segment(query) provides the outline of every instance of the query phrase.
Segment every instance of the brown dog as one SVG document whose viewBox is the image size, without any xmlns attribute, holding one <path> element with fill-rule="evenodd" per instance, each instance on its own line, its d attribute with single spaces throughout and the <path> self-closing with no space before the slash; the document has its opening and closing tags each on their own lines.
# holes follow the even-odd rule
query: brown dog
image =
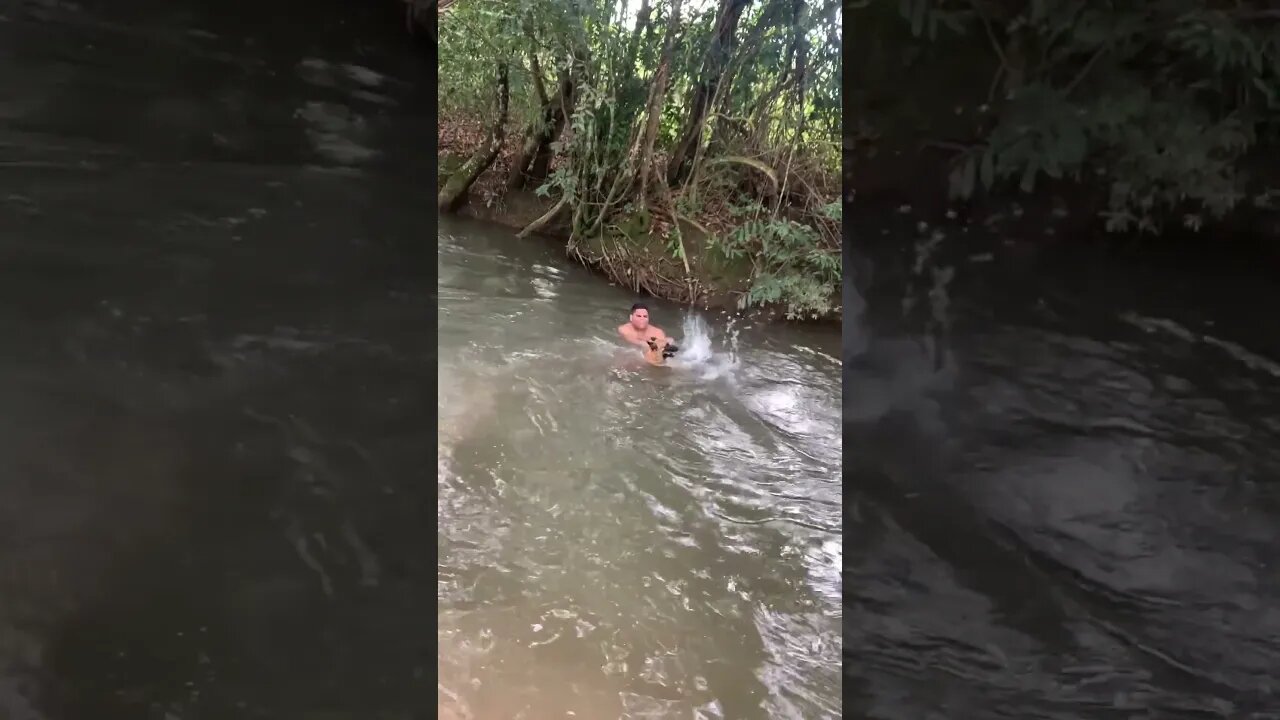
<svg viewBox="0 0 1280 720">
<path fill-rule="evenodd" d="M 672 354 L 667 349 L 673 345 L 669 338 L 653 336 L 649 338 L 643 351 L 645 360 L 652 365 L 657 366 L 664 366 L 666 362 L 666 358 Z"/>
<path fill-rule="evenodd" d="M 643 355 L 646 361 L 652 365 L 663 365 L 665 362 L 657 337 L 652 337 L 647 340 L 647 344 L 643 351 Z"/>
</svg>

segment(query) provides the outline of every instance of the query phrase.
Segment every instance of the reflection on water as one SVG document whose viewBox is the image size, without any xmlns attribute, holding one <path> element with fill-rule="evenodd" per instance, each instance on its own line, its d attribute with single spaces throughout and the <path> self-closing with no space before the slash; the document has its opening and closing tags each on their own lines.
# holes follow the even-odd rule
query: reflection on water
<svg viewBox="0 0 1280 720">
<path fill-rule="evenodd" d="M 985 269 L 955 307 L 954 366 L 935 373 L 925 347 L 913 341 L 866 335 L 847 363 L 846 614 L 846 711 L 873 718 L 1217 718 L 1275 720 L 1280 703 L 1274 669 L 1280 666 L 1280 575 L 1276 574 L 1280 407 L 1269 319 L 1250 327 L 1227 299 L 1238 291 L 1269 297 L 1271 279 L 1238 272 L 1218 278 L 1204 259 L 1151 274 L 1108 256 L 1072 262 L 1048 252 L 1031 266 Z M 1190 299 L 1182 282 L 1189 275 L 1201 289 Z M 1216 328 L 1212 318 L 1237 325 L 1230 333 Z"/>
<path fill-rule="evenodd" d="M 683 350 L 670 368 L 650 368 L 613 338 L 633 298 L 559 259 L 541 241 L 517 241 L 509 231 L 469 222 L 444 220 L 439 243 L 440 452 L 439 503 L 439 703 L 474 717 L 830 718 L 839 716 L 840 528 L 839 365 L 834 334 L 750 333 L 654 304 L 653 321 L 678 340 Z"/>
<path fill-rule="evenodd" d="M 430 144 L 411 87 L 429 88 L 430 67 L 406 45 L 393 7 L 385 25 L 372 4 L 342 2 L 260 3 L 251 12 L 207 0 L 86 2 L 0 0 L 0 446 L 0 718 L 7 720 L 410 718 L 430 704 L 432 573 L 423 554 L 432 543 L 433 305 L 426 243 L 434 224 L 420 187 L 396 176 L 420 175 Z"/>
</svg>

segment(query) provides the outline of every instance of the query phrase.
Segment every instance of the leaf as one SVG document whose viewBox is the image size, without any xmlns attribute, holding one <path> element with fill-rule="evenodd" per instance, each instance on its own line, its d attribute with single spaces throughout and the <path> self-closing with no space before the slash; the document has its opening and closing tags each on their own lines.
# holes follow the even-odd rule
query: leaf
<svg viewBox="0 0 1280 720">
<path fill-rule="evenodd" d="M 953 32 L 959 35 L 964 35 L 966 28 L 964 23 L 965 13 L 950 11 L 934 11 L 933 15 L 934 19 L 940 22 Z"/>
<path fill-rule="evenodd" d="M 1277 105 L 1277 95 L 1276 88 L 1269 84 L 1260 77 L 1255 77 L 1252 81 L 1254 85 L 1265 98 L 1269 108 L 1275 108 Z"/>
<path fill-rule="evenodd" d="M 1046 0 L 1031 0 L 1030 7 L 1030 23 L 1033 25 L 1039 25 L 1041 21 L 1045 18 L 1046 12 Z"/>
<path fill-rule="evenodd" d="M 953 196 L 964 199 L 972 197 L 976 180 L 977 170 L 977 164 L 975 158 L 970 156 L 953 172 Z"/>
<path fill-rule="evenodd" d="M 1074 166 L 1083 162 L 1087 153 L 1087 139 L 1083 127 L 1072 121 L 1068 120 L 1061 125 L 1059 129 L 1057 148 L 1058 160 L 1063 164 Z"/>
<path fill-rule="evenodd" d="M 993 187 L 995 178 L 995 154 L 994 150 L 988 149 L 983 153 L 980 170 L 980 177 L 982 186 L 989 189 Z"/>
<path fill-rule="evenodd" d="M 1062 167 L 1059 159 L 1051 154 L 1046 154 L 1043 158 L 1043 171 L 1048 177 L 1059 180 L 1062 176 Z"/>
<path fill-rule="evenodd" d="M 1028 194 L 1032 192 L 1034 188 L 1036 175 L 1039 170 L 1039 162 L 1033 157 L 1024 168 L 1019 185 L 1021 191 Z"/>
<path fill-rule="evenodd" d="M 929 0 L 916 0 L 911 20 L 912 35 L 919 37 L 923 30 Z"/>
</svg>

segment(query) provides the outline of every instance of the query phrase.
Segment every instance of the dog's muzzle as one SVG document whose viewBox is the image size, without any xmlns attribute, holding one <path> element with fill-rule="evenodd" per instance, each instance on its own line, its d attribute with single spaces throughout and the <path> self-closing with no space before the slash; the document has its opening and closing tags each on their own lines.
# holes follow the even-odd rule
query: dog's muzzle
<svg viewBox="0 0 1280 720">
<path fill-rule="evenodd" d="M 678 346 L 672 343 L 668 342 L 662 350 L 662 356 L 664 360 L 675 355 L 679 350 Z M 651 350 L 657 351 L 658 347 L 654 339 L 650 339 L 647 343 Z"/>
</svg>

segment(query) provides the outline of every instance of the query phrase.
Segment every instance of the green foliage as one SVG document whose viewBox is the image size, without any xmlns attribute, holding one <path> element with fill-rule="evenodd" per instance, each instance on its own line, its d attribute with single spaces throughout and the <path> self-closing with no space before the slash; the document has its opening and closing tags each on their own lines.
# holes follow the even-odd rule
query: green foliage
<svg viewBox="0 0 1280 720">
<path fill-rule="evenodd" d="M 825 247 L 821 236 L 812 226 L 788 220 L 755 217 L 747 220 L 727 234 L 712 241 L 711 246 L 727 260 L 750 259 L 753 269 L 748 290 L 740 299 L 740 306 L 782 305 L 789 319 L 825 316 L 834 310 L 836 294 L 841 282 L 842 260 L 839 252 Z M 838 215 L 838 202 L 828 206 L 827 212 Z M 743 214 L 755 212 L 749 207 L 736 209 Z"/>
<path fill-rule="evenodd" d="M 1102 186 L 1108 199 L 1107 224 L 1111 230 L 1157 230 L 1168 216 L 1185 216 L 1192 225 L 1202 217 L 1222 217 L 1265 188 L 1242 168 L 1261 143 L 1274 143 L 1280 123 L 1280 14 L 1262 2 L 1219 3 L 1208 0 L 1130 0 L 1104 4 L 1082 0 L 1016 0 L 1011 2 L 900 0 L 901 16 L 916 36 L 934 41 L 941 26 L 964 35 L 975 48 L 982 43 L 998 63 L 990 102 L 993 122 L 987 123 L 974 144 L 957 158 L 950 181 L 953 195 L 966 198 L 980 190 L 1011 186 L 1030 193 L 1046 178 Z M 975 96 L 971 107 L 983 106 L 988 100 Z M 936 56 L 931 63 L 952 62 L 950 57 Z"/>
<path fill-rule="evenodd" d="M 440 24 L 439 96 L 441 117 L 485 118 L 492 104 L 491 69 L 501 60 L 511 66 L 511 114 L 522 122 L 538 117 L 537 72 L 549 92 L 562 72 L 574 78 L 574 97 L 563 135 L 552 145 L 557 161 L 535 192 L 568 212 L 571 250 L 601 246 L 605 234 L 665 239 L 667 254 L 691 274 L 704 258 L 685 258 L 699 246 L 685 243 L 678 218 L 706 232 L 703 224 L 726 228 L 723 209 L 731 196 L 747 209 L 722 242 L 724 252 L 749 258 L 755 270 L 743 306 L 781 303 L 795 317 L 832 312 L 839 276 L 838 236 L 830 229 L 839 205 L 839 150 L 841 119 L 840 0 L 756 0 L 731 5 L 742 12 L 734 38 L 718 37 L 718 21 L 729 6 L 726 0 L 682 0 L 676 26 L 670 23 L 677 0 L 478 0 L 457 3 Z M 689 172 L 668 173 L 668 164 L 687 131 L 696 152 L 679 155 Z M 651 114 L 657 121 L 654 148 L 648 148 L 643 132 Z M 653 93 L 662 63 L 667 69 L 665 92 Z M 650 9 L 647 25 L 636 26 L 641 3 Z M 705 115 L 695 111 L 695 97 L 705 98 Z M 801 208 L 788 204 L 802 194 Z"/>
<path fill-rule="evenodd" d="M 442 178 L 446 178 L 460 170 L 467 158 L 449 154 L 442 154 L 438 159 L 437 169 L 439 174 Z"/>
<path fill-rule="evenodd" d="M 567 48 L 582 39 L 582 29 L 576 26 L 572 5 L 555 0 L 485 0 L 481 2 L 456 2 L 439 22 L 438 97 L 439 116 L 479 117 L 491 112 L 493 94 L 492 69 L 498 62 L 506 61 L 514 70 L 511 76 L 512 115 L 523 123 L 535 117 L 540 109 L 533 92 L 533 67 L 530 58 L 536 49 L 541 59 L 544 83 L 554 85 L 554 72 L 564 64 Z"/>
<path fill-rule="evenodd" d="M 936 6 L 935 0 L 899 0 L 899 8 L 902 18 L 910 23 L 912 34 L 933 40 L 937 38 L 941 30 L 949 30 L 956 33 L 965 33 L 966 23 L 974 14 L 971 9 L 958 10 Z"/>
</svg>

